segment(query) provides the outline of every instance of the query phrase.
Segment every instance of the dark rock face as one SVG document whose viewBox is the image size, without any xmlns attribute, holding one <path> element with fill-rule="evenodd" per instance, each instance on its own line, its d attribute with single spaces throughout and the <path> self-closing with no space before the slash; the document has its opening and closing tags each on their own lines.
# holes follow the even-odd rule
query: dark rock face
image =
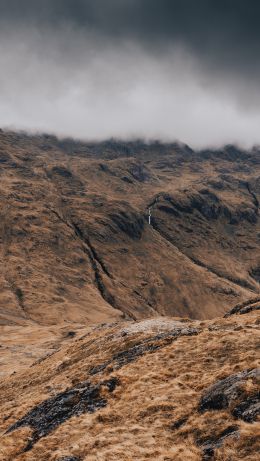
<svg viewBox="0 0 260 461">
<path fill-rule="evenodd" d="M 180 218 L 183 213 L 192 214 L 193 210 L 190 203 L 185 197 L 177 198 L 172 196 L 167 193 L 160 193 L 154 197 L 152 201 L 149 203 L 148 207 L 152 207 L 155 210 L 159 210 L 166 213 L 174 216 Z"/>
<path fill-rule="evenodd" d="M 188 416 L 186 416 L 181 418 L 180 418 L 176 421 L 170 426 L 170 429 L 174 431 L 175 430 L 177 430 L 185 424 L 188 420 Z"/>
<path fill-rule="evenodd" d="M 102 390 L 106 388 L 110 392 L 114 391 L 119 382 L 116 378 L 111 378 L 110 380 L 104 381 L 98 384 L 94 385 L 89 382 L 84 382 L 79 385 L 41 403 L 31 410 L 22 418 L 10 427 L 7 432 L 7 434 L 21 427 L 30 426 L 33 430 L 33 435 L 24 451 L 29 451 L 39 439 L 47 435 L 64 422 L 74 416 L 78 416 L 84 413 L 93 413 L 107 405 L 107 401 L 102 395 Z"/>
<path fill-rule="evenodd" d="M 236 314 L 243 315 L 255 310 L 260 310 L 260 298 L 257 298 L 241 303 L 235 306 L 230 311 L 226 313 L 224 317 L 226 318 Z"/>
<path fill-rule="evenodd" d="M 125 365 L 136 360 L 140 357 L 146 353 L 151 353 L 169 344 L 173 341 L 180 336 L 191 336 L 199 334 L 199 329 L 195 328 L 186 327 L 182 328 L 177 328 L 169 332 L 159 334 L 150 338 L 148 338 L 128 348 L 113 355 L 112 359 L 104 363 L 92 368 L 89 372 L 92 376 L 103 371 L 109 366 L 111 366 L 116 370 L 123 367 Z M 123 335 L 127 335 L 126 331 Z"/>
<path fill-rule="evenodd" d="M 133 182 L 128 176 L 124 176 L 120 179 L 122 179 L 122 181 L 132 184 L 133 184 Z"/>
<path fill-rule="evenodd" d="M 79 461 L 81 460 L 77 457 L 71 456 L 66 456 L 61 458 L 60 458 L 56 461 Z"/>
<path fill-rule="evenodd" d="M 190 201 L 192 209 L 199 211 L 204 217 L 210 220 L 213 219 L 217 219 L 222 211 L 222 207 L 219 204 L 219 200 L 217 196 L 212 192 L 211 192 L 207 189 L 202 189 L 199 194 L 194 195 L 190 197 Z"/>
<path fill-rule="evenodd" d="M 235 407 L 232 413 L 236 418 L 241 419 L 249 423 L 251 423 L 255 421 L 260 413 L 260 392 L 255 395 L 249 397 L 245 400 L 243 401 Z"/>
<path fill-rule="evenodd" d="M 65 167 L 59 166 L 57 166 L 52 169 L 52 171 L 53 173 L 63 177 L 67 179 L 72 177 L 72 173 L 67 169 Z"/>
<path fill-rule="evenodd" d="M 167 205 L 158 205 L 158 209 L 166 213 L 176 216 L 176 217 L 180 217 L 180 213 L 173 207 L 171 207 Z"/>
<path fill-rule="evenodd" d="M 248 313 L 254 310 L 260 310 L 260 303 L 259 303 L 255 305 L 252 305 L 246 306 L 240 309 L 238 313 L 241 315 L 244 314 Z"/>
<path fill-rule="evenodd" d="M 212 459 L 213 458 L 215 449 L 221 447 L 221 446 L 225 440 L 229 437 L 239 437 L 239 435 L 238 426 L 229 426 L 223 431 L 219 434 L 214 437 L 210 438 L 206 440 L 199 440 L 197 441 L 198 445 L 202 447 L 202 451 L 203 453 L 202 457 L 202 461 L 208 461 Z"/>
<path fill-rule="evenodd" d="M 0 152 L 0 164 L 8 163 L 11 159 L 10 155 L 8 153 L 1 151 Z"/>
<path fill-rule="evenodd" d="M 120 212 L 110 214 L 110 218 L 117 227 L 120 230 L 126 234 L 131 238 L 137 240 L 141 238 L 144 227 L 144 218 L 136 213 L 132 211 L 118 211 Z"/>
<path fill-rule="evenodd" d="M 232 375 L 218 382 L 207 389 L 204 393 L 200 401 L 199 407 L 199 411 L 202 412 L 209 410 L 216 410 L 229 409 L 234 417 L 241 419 L 247 422 L 252 422 L 256 420 L 257 416 L 260 412 L 260 392 L 255 393 L 252 395 L 247 395 L 243 387 L 249 379 L 256 383 L 260 376 L 260 369 L 255 369 L 250 371 L 244 371 L 240 373 Z"/>
<path fill-rule="evenodd" d="M 242 209 L 238 210 L 237 216 L 234 217 L 234 221 L 235 219 L 237 222 L 244 221 L 242 220 L 247 221 L 252 224 L 256 224 L 258 219 L 256 211 L 253 209 L 248 208 L 246 209 Z"/>
<path fill-rule="evenodd" d="M 260 413 L 260 393 L 259 391 L 249 395 L 247 394 L 244 386 L 249 379 L 253 381 L 255 385 L 260 376 L 260 369 L 256 369 L 249 371 L 244 371 L 230 376 L 218 382 L 207 389 L 204 393 L 200 401 L 199 407 L 199 411 L 202 412 L 209 410 L 218 410 L 229 409 L 233 417 L 237 419 L 241 419 L 246 422 L 253 423 L 257 418 Z M 201 439 L 196 442 L 202 449 L 203 454 L 202 459 L 204 461 L 208 461 L 213 459 L 215 449 L 220 447 L 227 437 L 239 437 L 238 426 L 234 425 L 235 426 L 230 426 L 221 433 L 206 440 Z"/>
<path fill-rule="evenodd" d="M 162 193 L 155 197 L 154 202 L 150 205 L 155 206 L 162 211 L 173 214 L 177 217 L 181 215 L 178 212 L 196 215 L 200 215 L 208 221 L 215 221 L 221 217 L 226 218 L 229 222 L 229 224 L 237 225 L 243 221 L 247 221 L 251 224 L 256 224 L 258 219 L 258 211 L 259 205 L 255 195 L 247 184 L 246 189 L 249 193 L 252 199 L 252 204 L 242 203 L 234 209 L 227 206 L 213 191 L 208 188 L 203 188 L 198 191 L 184 194 L 183 196 L 173 197 L 166 193 Z M 221 181 L 219 189 L 225 187 Z M 242 188 L 246 188 L 244 184 Z"/>
<path fill-rule="evenodd" d="M 249 154 L 247 152 L 240 149 L 235 146 L 231 145 L 227 145 L 221 150 L 203 150 L 199 152 L 200 157 L 203 159 L 208 159 L 217 157 L 224 160 L 231 161 L 229 162 L 236 161 L 246 160 L 249 158 Z"/>
<path fill-rule="evenodd" d="M 258 267 L 253 269 L 252 268 L 251 275 L 258 283 L 260 283 L 260 267 Z"/>
<path fill-rule="evenodd" d="M 72 331 L 68 331 L 66 334 L 66 337 L 69 338 L 74 338 L 76 336 L 76 332 Z"/>
</svg>

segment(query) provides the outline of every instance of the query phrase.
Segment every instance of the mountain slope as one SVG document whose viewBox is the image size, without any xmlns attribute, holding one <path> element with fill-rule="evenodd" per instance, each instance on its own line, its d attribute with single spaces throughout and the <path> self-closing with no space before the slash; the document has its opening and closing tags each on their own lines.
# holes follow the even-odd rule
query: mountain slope
<svg viewBox="0 0 260 461">
<path fill-rule="evenodd" d="M 252 298 L 259 292 L 260 252 L 259 198 L 260 194 L 259 168 L 260 162 L 258 149 L 247 152 L 229 146 L 219 151 L 194 152 L 185 145 L 133 142 L 126 143 L 111 141 L 95 144 L 58 139 L 52 136 L 29 136 L 24 134 L 0 131 L 0 188 L 1 210 L 0 242 L 1 274 L 0 322 L 5 325 L 39 323 L 43 325 L 67 322 L 88 323 L 119 320 L 123 317 L 138 319 L 160 315 L 171 315 L 205 319 L 221 314 L 239 302 Z M 152 214 L 151 225 L 147 224 L 149 206 Z"/>
<path fill-rule="evenodd" d="M 199 461 L 203 460 L 228 461 L 256 461 L 259 450 L 259 344 L 259 300 L 248 305 L 238 307 L 235 314 L 209 321 L 192 321 L 181 319 L 161 318 L 132 322 L 121 322 L 87 329 L 59 349 L 33 364 L 28 368 L 2 380 L 0 385 L 1 431 L 0 455 L 2 461 L 75 461 L 118 460 Z"/>
</svg>

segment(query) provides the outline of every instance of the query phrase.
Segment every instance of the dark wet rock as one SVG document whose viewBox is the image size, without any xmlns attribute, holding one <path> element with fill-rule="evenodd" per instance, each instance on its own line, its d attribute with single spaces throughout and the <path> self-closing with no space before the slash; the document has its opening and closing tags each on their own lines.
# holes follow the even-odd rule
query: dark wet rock
<svg viewBox="0 0 260 461">
<path fill-rule="evenodd" d="M 117 378 L 114 377 L 109 380 L 105 382 L 106 385 L 109 391 L 110 392 L 112 393 L 116 388 L 118 386 L 119 382 Z"/>
<path fill-rule="evenodd" d="M 213 437 L 211 437 L 206 440 L 201 439 L 197 441 L 197 443 L 202 449 L 203 454 L 202 457 L 202 461 L 208 461 L 212 459 L 214 455 L 215 449 L 221 447 L 223 443 L 226 439 L 230 437 L 234 437 L 238 438 L 239 436 L 238 426 L 233 425 L 235 426 L 230 426 L 228 427 L 223 431 L 219 434 Z"/>
<path fill-rule="evenodd" d="M 221 202 L 216 194 L 207 188 L 204 188 L 199 191 L 191 193 L 187 195 L 178 196 L 174 197 L 166 193 L 162 193 L 155 197 L 150 206 L 155 206 L 162 211 L 173 214 L 177 217 L 179 217 L 180 213 L 197 214 L 198 213 L 208 220 L 215 220 L 222 216 L 224 216 L 231 220 L 232 215 L 231 211 Z"/>
<path fill-rule="evenodd" d="M 204 188 L 199 191 L 199 192 L 206 197 L 208 197 L 208 199 L 215 203 L 219 203 L 219 199 L 216 194 L 211 191 L 207 188 Z"/>
<path fill-rule="evenodd" d="M 133 184 L 133 179 L 132 181 L 129 177 L 125 176 L 124 176 L 120 179 L 122 179 L 122 181 L 132 184 Z"/>
<path fill-rule="evenodd" d="M 84 413 L 93 413 L 107 405 L 107 399 L 103 397 L 102 390 L 106 388 L 109 392 L 113 392 L 119 383 L 118 378 L 112 378 L 97 384 L 92 384 L 88 381 L 84 382 L 73 388 L 67 390 L 43 402 L 36 406 L 23 417 L 9 428 L 7 434 L 21 427 L 28 426 L 33 429 L 33 434 L 24 451 L 29 451 L 39 439 L 46 436 L 60 425 L 69 419 L 74 416 L 78 416 Z"/>
<path fill-rule="evenodd" d="M 260 303 L 257 304 L 246 306 L 240 309 L 238 313 L 241 315 L 244 314 L 251 312 L 255 310 L 260 310 Z"/>
<path fill-rule="evenodd" d="M 238 314 L 241 315 L 246 314 L 255 310 L 260 310 L 260 298 L 254 298 L 256 299 L 246 301 L 235 306 L 223 316 L 225 317 L 223 318 L 227 318 L 231 316 L 232 315 Z"/>
<path fill-rule="evenodd" d="M 250 158 L 250 155 L 246 152 L 232 145 L 227 145 L 221 150 L 208 150 L 208 149 L 200 151 L 198 154 L 202 159 L 218 159 L 219 161 L 224 160 L 232 162 L 234 161 L 247 160 Z"/>
<path fill-rule="evenodd" d="M 141 343 L 127 349 L 118 353 L 113 355 L 112 359 L 104 363 L 94 367 L 89 370 L 90 375 L 94 375 L 103 371 L 109 366 L 112 366 L 115 370 L 120 368 L 129 363 L 134 361 L 147 352 L 152 352 L 160 348 L 160 344 L 149 344 Z"/>
<path fill-rule="evenodd" d="M 158 209 L 166 213 L 174 215 L 176 217 L 180 217 L 180 213 L 173 207 L 171 207 L 167 205 L 158 205 Z"/>
<path fill-rule="evenodd" d="M 144 218 L 136 212 L 130 210 L 128 211 L 120 211 L 113 213 L 109 215 L 110 218 L 117 227 L 120 230 L 126 234 L 133 239 L 137 240 L 141 238 L 144 227 Z"/>
<path fill-rule="evenodd" d="M 238 220 L 241 221 L 247 221 L 252 224 L 256 224 L 258 219 L 257 214 L 255 209 L 248 208 L 246 209 L 240 210 L 238 213 Z"/>
<path fill-rule="evenodd" d="M 89 374 L 92 375 L 93 375 L 103 372 L 111 362 L 109 361 L 108 361 L 104 363 L 93 367 L 89 370 Z"/>
<path fill-rule="evenodd" d="M 226 183 L 225 185 L 224 181 L 218 180 L 212 180 L 207 183 L 214 189 L 217 190 L 222 190 L 226 188 Z"/>
<path fill-rule="evenodd" d="M 186 416 L 181 418 L 180 418 L 173 423 L 170 427 L 171 430 L 176 430 L 183 426 L 188 420 L 188 417 Z"/>
<path fill-rule="evenodd" d="M 256 420 L 258 415 L 260 415 L 260 392 L 257 393 L 257 394 L 250 396 L 245 400 L 240 403 L 234 408 L 232 412 L 233 416 L 239 419 L 241 419 L 249 423 L 251 423 L 255 421 Z"/>
<path fill-rule="evenodd" d="M 152 352 L 160 348 L 160 345 L 155 343 L 151 343 L 145 344 L 145 342 L 142 344 L 136 345 L 124 351 L 122 351 L 118 353 L 113 356 L 113 360 L 117 363 L 116 368 L 120 368 L 126 364 L 136 360 L 137 358 L 141 356 L 146 352 Z"/>
<path fill-rule="evenodd" d="M 233 145 L 226 145 L 224 148 L 223 153 L 226 159 L 232 161 L 241 160 L 245 160 L 249 157 L 248 153 L 244 151 Z"/>
<path fill-rule="evenodd" d="M 259 284 L 260 282 L 260 267 L 257 267 L 251 270 L 251 274 L 250 274 Z"/>
<path fill-rule="evenodd" d="M 109 365 L 114 370 L 118 369 L 129 363 L 133 362 L 146 353 L 151 353 L 161 348 L 166 346 L 176 339 L 180 336 L 191 336 L 196 335 L 201 331 L 196 328 L 186 327 L 183 328 L 177 328 L 168 332 L 163 333 L 153 336 L 142 341 L 128 348 L 113 355 L 112 359 L 102 364 L 98 365 L 94 367 L 89 370 L 90 375 L 94 375 L 103 372 Z"/>
<path fill-rule="evenodd" d="M 180 216 L 180 212 L 191 213 L 193 212 L 192 207 L 191 207 L 189 202 L 187 201 L 185 197 L 174 197 L 170 195 L 167 193 L 161 193 L 157 195 L 156 195 L 150 203 L 149 202 L 148 208 L 151 207 L 155 207 L 159 209 L 168 213 L 173 214 L 176 216 Z"/>
<path fill-rule="evenodd" d="M 111 171 L 108 166 L 108 165 L 104 163 L 100 163 L 99 165 L 99 169 L 104 172 L 109 173 L 111 173 Z"/>
<path fill-rule="evenodd" d="M 209 443 L 203 447 L 203 450 L 202 461 L 208 461 L 212 459 L 214 455 L 214 447 Z"/>
<path fill-rule="evenodd" d="M 193 210 L 196 210 L 209 220 L 214 219 L 214 220 L 218 218 L 222 212 L 222 207 L 219 203 L 218 197 L 212 192 L 207 189 L 203 189 L 200 193 L 192 195 L 190 198 L 190 203 Z"/>
<path fill-rule="evenodd" d="M 247 221 L 251 224 L 256 224 L 258 219 L 258 206 L 256 206 L 256 199 L 253 199 L 252 205 L 248 205 L 248 203 L 243 203 L 236 209 L 230 208 L 223 202 L 219 198 L 216 193 L 208 188 L 202 188 L 200 190 L 174 197 L 166 193 L 162 193 L 156 196 L 153 201 L 149 206 L 154 206 L 164 212 L 173 214 L 177 217 L 180 216 L 179 212 L 184 213 L 193 214 L 194 216 L 198 216 L 198 214 L 210 221 L 216 220 L 222 217 L 226 218 L 230 224 L 236 225 L 243 221 Z"/>
<path fill-rule="evenodd" d="M 190 205 L 189 201 L 185 200 L 185 197 L 181 199 L 182 198 L 175 198 L 170 196 L 166 194 L 164 194 L 163 197 L 164 200 L 172 205 L 177 211 L 181 212 L 192 213 L 193 211 L 191 204 Z"/>
<path fill-rule="evenodd" d="M 199 405 L 199 411 L 204 412 L 210 410 L 216 410 L 229 409 L 234 417 L 241 419 L 248 422 L 253 422 L 259 413 L 260 409 L 260 393 L 255 393 L 252 395 L 247 395 L 243 387 L 249 379 L 256 383 L 260 376 L 260 369 L 254 369 L 250 371 L 244 371 L 230 376 L 224 379 L 219 381 L 207 389 L 202 396 Z"/>
<path fill-rule="evenodd" d="M 0 152 L 0 164 L 4 164 L 9 162 L 11 159 L 10 155 L 8 153 L 1 151 Z"/>
<path fill-rule="evenodd" d="M 61 166 L 55 166 L 54 168 L 53 166 L 52 172 L 57 175 L 64 177 L 62 178 L 67 178 L 67 179 L 72 177 L 72 173 L 66 168 Z"/>
<path fill-rule="evenodd" d="M 113 139 L 105 141 L 104 141 L 100 143 L 92 145 L 96 154 L 102 154 L 102 157 L 111 159 L 116 158 L 122 156 L 130 156 L 132 152 L 132 149 L 130 143 L 119 141 Z"/>
<path fill-rule="evenodd" d="M 150 174 L 146 167 L 144 165 L 140 164 L 133 164 L 129 169 L 129 173 L 131 174 L 133 178 L 139 182 L 144 182 L 150 179 Z"/>
<path fill-rule="evenodd" d="M 259 211 L 259 206 L 260 206 L 258 198 L 256 194 L 253 189 L 252 184 L 251 184 L 248 182 L 246 182 L 245 185 L 246 188 L 250 196 L 251 196 L 252 202 L 255 208 L 255 214 L 257 215 Z"/>
<path fill-rule="evenodd" d="M 67 338 L 74 338 L 76 336 L 76 332 L 74 331 L 68 331 L 65 336 Z"/>
<path fill-rule="evenodd" d="M 80 461 L 80 458 L 73 456 L 66 456 L 64 457 L 60 458 L 56 461 Z"/>
</svg>

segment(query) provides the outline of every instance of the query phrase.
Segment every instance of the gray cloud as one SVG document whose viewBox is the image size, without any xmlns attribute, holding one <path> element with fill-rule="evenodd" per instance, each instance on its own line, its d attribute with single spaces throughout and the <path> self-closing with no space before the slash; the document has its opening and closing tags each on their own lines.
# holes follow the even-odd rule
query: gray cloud
<svg viewBox="0 0 260 461">
<path fill-rule="evenodd" d="M 258 133 L 260 100 L 258 86 L 260 75 L 260 30 L 258 26 L 260 14 L 260 5 L 259 1 L 226 0 L 18 0 L 0 0 L 0 125 L 36 129 L 89 138 L 143 136 L 147 138 L 179 139 L 199 146 L 234 141 L 246 144 L 260 143 L 260 137 Z"/>
</svg>

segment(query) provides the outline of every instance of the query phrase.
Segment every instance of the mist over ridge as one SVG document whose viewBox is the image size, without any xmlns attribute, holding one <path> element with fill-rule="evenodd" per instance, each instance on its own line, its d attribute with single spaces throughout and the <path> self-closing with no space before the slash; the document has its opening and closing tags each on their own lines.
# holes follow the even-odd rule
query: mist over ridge
<svg viewBox="0 0 260 461">
<path fill-rule="evenodd" d="M 0 79 L 0 126 L 10 128 L 52 132 L 58 135 L 97 140 L 114 137 L 125 138 L 143 137 L 147 140 L 157 138 L 167 142 L 177 139 L 198 148 L 223 144 L 236 143 L 249 147 L 260 142 L 259 125 L 260 121 L 258 84 L 260 71 L 257 58 L 260 46 L 260 38 L 257 25 L 260 9 L 258 2 L 229 1 L 209 2 L 202 0 L 197 2 L 176 0 L 170 1 L 101 0 L 32 1 L 26 0 L 22 2 L 0 0 L 0 65 L 3 70 Z"/>
</svg>

